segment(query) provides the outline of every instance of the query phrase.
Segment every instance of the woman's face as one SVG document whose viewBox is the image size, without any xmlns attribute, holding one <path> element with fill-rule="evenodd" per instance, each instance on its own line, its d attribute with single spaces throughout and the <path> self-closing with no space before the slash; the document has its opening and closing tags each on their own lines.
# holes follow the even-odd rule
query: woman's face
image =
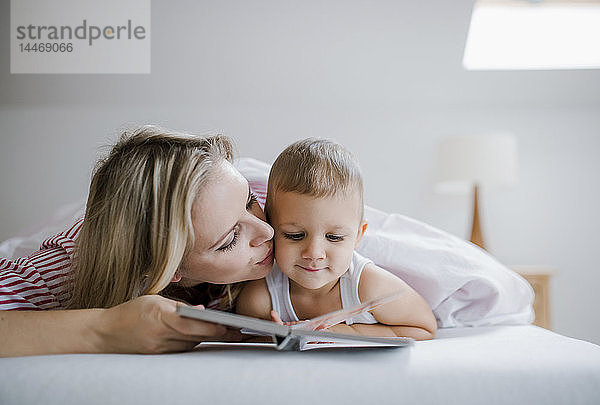
<svg viewBox="0 0 600 405">
<path fill-rule="evenodd" d="M 205 282 L 223 284 L 263 278 L 270 272 L 273 264 L 273 229 L 265 221 L 265 215 L 251 193 L 246 179 L 228 162 L 224 161 L 215 168 L 210 179 L 195 201 L 192 210 L 192 220 L 194 228 L 195 242 L 193 249 L 184 261 L 179 273 L 182 285 L 189 286 Z"/>
</svg>

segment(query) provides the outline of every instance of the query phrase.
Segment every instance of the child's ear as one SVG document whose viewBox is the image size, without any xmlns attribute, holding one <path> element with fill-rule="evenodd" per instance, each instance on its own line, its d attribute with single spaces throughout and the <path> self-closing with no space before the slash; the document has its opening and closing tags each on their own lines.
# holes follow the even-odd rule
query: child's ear
<svg viewBox="0 0 600 405">
<path fill-rule="evenodd" d="M 368 221 L 363 219 L 360 224 L 358 229 L 355 243 L 354 248 L 356 249 L 360 243 L 367 229 L 368 225 Z"/>
<path fill-rule="evenodd" d="M 182 277 L 178 270 L 177 270 L 173 276 L 171 280 L 171 282 L 176 283 L 180 281 L 181 281 Z"/>
</svg>

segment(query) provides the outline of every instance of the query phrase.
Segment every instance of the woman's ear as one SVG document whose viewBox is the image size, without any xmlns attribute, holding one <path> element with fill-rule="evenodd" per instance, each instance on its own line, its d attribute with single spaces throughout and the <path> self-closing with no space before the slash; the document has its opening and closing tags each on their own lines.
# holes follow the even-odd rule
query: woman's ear
<svg viewBox="0 0 600 405">
<path fill-rule="evenodd" d="M 360 224 L 358 229 L 355 243 L 354 248 L 356 249 L 360 243 L 367 229 L 368 225 L 368 221 L 363 219 Z"/>
</svg>

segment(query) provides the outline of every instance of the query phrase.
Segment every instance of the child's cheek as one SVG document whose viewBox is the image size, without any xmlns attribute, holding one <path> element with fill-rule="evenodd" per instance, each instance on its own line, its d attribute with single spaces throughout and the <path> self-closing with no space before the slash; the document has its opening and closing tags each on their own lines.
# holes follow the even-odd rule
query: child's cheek
<svg viewBox="0 0 600 405">
<path fill-rule="evenodd" d="M 285 248 L 285 240 L 279 236 L 275 236 L 273 240 L 274 242 L 274 255 L 276 262 L 280 263 L 283 262 L 284 258 Z"/>
<path fill-rule="evenodd" d="M 280 241 L 280 243 L 276 243 L 274 248 L 275 252 L 275 258 L 279 266 L 287 266 L 290 262 L 294 262 L 294 259 L 298 253 L 297 252 L 297 247 L 296 247 L 288 241 L 284 239 Z"/>
</svg>

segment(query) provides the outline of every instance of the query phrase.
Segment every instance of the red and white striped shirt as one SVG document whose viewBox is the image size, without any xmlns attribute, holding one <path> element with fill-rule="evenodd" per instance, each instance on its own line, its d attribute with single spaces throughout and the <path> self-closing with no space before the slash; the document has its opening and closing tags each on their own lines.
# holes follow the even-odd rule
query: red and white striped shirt
<svg viewBox="0 0 600 405">
<path fill-rule="evenodd" d="M 75 242 L 83 222 L 82 217 L 69 229 L 45 240 L 38 251 L 25 258 L 12 260 L 0 258 L 0 310 L 31 310 L 64 309 L 70 297 L 72 285 L 72 281 L 69 277 L 71 268 Z M 250 186 L 260 205 L 264 209 L 266 194 L 266 183 L 259 181 L 250 181 Z"/>
<path fill-rule="evenodd" d="M 75 240 L 79 233 L 83 219 L 79 219 L 74 225 L 67 230 L 45 240 L 38 251 L 25 258 L 11 260 L 0 258 L 0 310 L 29 310 L 64 309 L 70 297 L 72 282 L 69 278 L 72 262 L 73 251 L 75 246 Z"/>
<path fill-rule="evenodd" d="M 267 186 L 266 182 L 262 181 L 254 180 L 249 180 L 249 184 L 250 188 L 261 208 L 264 210 L 265 204 L 266 202 Z"/>
</svg>

